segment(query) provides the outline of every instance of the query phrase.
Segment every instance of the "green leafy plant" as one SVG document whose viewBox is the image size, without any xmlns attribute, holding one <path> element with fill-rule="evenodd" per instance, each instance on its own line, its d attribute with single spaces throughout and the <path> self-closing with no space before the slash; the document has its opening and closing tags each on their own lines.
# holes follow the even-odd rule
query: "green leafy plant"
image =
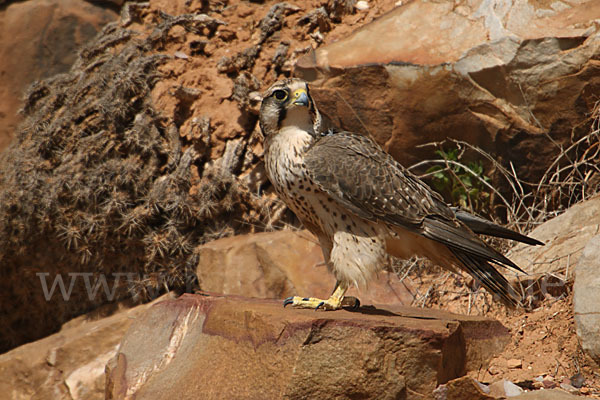
<svg viewBox="0 0 600 400">
<path fill-rule="evenodd" d="M 426 173 L 431 176 L 431 182 L 435 189 L 447 198 L 451 199 L 453 205 L 457 206 L 477 212 L 487 209 L 490 202 L 490 195 L 484 182 L 489 182 L 490 178 L 485 175 L 482 160 L 473 161 L 469 162 L 465 165 L 460 162 L 461 154 L 459 148 L 450 149 L 446 151 L 442 148 L 435 152 L 443 161 L 444 165 L 436 165 L 429 168 Z"/>
</svg>

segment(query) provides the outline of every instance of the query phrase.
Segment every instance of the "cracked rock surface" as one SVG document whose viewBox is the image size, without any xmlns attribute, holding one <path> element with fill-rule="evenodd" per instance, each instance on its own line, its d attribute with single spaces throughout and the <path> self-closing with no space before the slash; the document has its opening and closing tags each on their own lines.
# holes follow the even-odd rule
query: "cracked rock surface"
<svg viewBox="0 0 600 400">
<path fill-rule="evenodd" d="M 474 360 L 485 363 L 509 341 L 508 331 L 497 322 L 480 317 L 462 316 L 438 311 L 392 306 L 384 308 L 364 307 L 355 312 L 343 311 L 321 313 L 310 310 L 284 309 L 279 301 L 200 295 L 184 295 L 176 300 L 168 300 L 155 305 L 133 323 L 115 356 L 107 367 L 107 399 L 119 399 L 133 396 L 137 399 L 182 399 L 259 398 L 280 399 L 365 397 L 383 399 L 416 398 L 420 395 L 429 395 L 437 385 L 462 375 Z"/>
</svg>

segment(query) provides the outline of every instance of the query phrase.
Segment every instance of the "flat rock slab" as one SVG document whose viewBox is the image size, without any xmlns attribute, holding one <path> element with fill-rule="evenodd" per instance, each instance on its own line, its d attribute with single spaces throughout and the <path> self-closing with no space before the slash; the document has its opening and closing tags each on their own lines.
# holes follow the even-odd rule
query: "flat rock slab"
<svg viewBox="0 0 600 400">
<path fill-rule="evenodd" d="M 440 311 L 398 307 L 363 307 L 357 311 L 316 312 L 311 310 L 284 309 L 280 301 L 196 294 L 156 303 L 134 322 L 122 342 L 117 354 L 107 365 L 107 399 L 211 399 L 234 398 L 238 399 L 321 398 L 428 398 L 437 385 L 461 376 L 471 369 L 482 367 L 509 342 L 509 331 L 496 321 L 480 317 L 457 315 Z"/>
<path fill-rule="evenodd" d="M 111 304 L 76 318 L 64 324 L 59 332 L 34 342 L 26 344 L 0 355 L 0 399 L 99 400 L 104 399 L 105 373 L 105 365 L 116 354 L 120 341 L 134 319 L 151 305 L 145 304 L 131 308 L 124 302 L 119 305 Z M 111 316 L 102 318 L 103 313 L 115 312 Z"/>
</svg>

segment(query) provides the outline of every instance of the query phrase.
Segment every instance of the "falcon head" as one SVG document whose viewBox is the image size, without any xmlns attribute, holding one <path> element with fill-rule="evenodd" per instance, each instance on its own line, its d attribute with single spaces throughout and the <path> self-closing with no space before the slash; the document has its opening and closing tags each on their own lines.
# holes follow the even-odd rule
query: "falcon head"
<svg viewBox="0 0 600 400">
<path fill-rule="evenodd" d="M 320 131 L 321 119 L 320 115 L 313 100 L 310 95 L 308 85 L 305 81 L 297 78 L 291 78 L 276 82 L 264 93 L 260 111 L 260 125 L 263 135 L 267 138 L 274 136 L 282 129 L 288 127 L 294 127 L 303 130 L 316 137 Z"/>
</svg>

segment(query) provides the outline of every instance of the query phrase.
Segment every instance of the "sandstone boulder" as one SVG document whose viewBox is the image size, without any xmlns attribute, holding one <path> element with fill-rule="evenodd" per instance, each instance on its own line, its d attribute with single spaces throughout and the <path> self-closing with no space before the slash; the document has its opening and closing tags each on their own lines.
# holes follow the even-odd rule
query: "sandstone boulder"
<svg viewBox="0 0 600 400">
<path fill-rule="evenodd" d="M 90 39 L 107 23 L 117 18 L 117 13 L 109 8 L 93 3 L 77 0 L 32 0 L 24 2 L 14 2 L 4 7 L 0 11 L 0 150 L 4 149 L 13 137 L 15 128 L 20 120 L 17 111 L 22 106 L 21 99 L 26 88 L 35 81 L 68 71 L 76 58 L 79 47 Z"/>
<path fill-rule="evenodd" d="M 105 376 L 104 372 L 106 363 L 116 354 L 120 341 L 134 319 L 138 317 L 150 305 L 143 305 L 131 308 L 125 307 L 115 310 L 114 304 L 76 318 L 64 324 L 60 331 L 43 339 L 19 347 L 0 355 L 0 398 L 16 400 L 22 399 L 93 400 L 104 399 Z M 105 313 L 113 313 L 109 316 L 102 317 Z"/>
<path fill-rule="evenodd" d="M 574 287 L 573 292 L 574 314 L 577 333 L 584 351 L 594 359 L 597 364 L 600 365 L 600 236 L 596 236 L 589 241 L 583 250 L 582 254 L 577 263 Z"/>
<path fill-rule="evenodd" d="M 498 322 L 480 317 L 461 316 L 438 311 L 395 307 L 386 308 L 363 307 L 357 311 L 316 312 L 311 310 L 284 309 L 278 301 L 196 295 L 184 295 L 179 298 L 155 304 L 143 316 L 135 321 L 124 338 L 117 354 L 107 366 L 107 399 L 161 399 L 282 398 L 296 399 L 317 398 L 427 398 L 438 385 L 463 375 L 475 358 L 479 363 L 484 352 L 486 361 L 509 341 L 508 331 Z"/>
<path fill-rule="evenodd" d="M 567 273 L 572 274 L 585 246 L 598 232 L 600 224 L 600 196 L 597 196 L 571 207 L 562 214 L 542 224 L 533 230 L 529 235 L 545 243 L 545 246 L 531 246 L 519 244 L 512 248 L 506 255 L 529 274 L 535 276 L 561 271 Z"/>
<path fill-rule="evenodd" d="M 361 27 L 349 36 L 321 48 L 299 60 L 294 71 L 297 75 L 314 82 L 314 92 L 321 110 L 336 124 L 351 130 L 369 133 L 403 164 L 409 165 L 432 156 L 432 148 L 415 148 L 420 144 L 454 138 L 479 146 L 507 165 L 512 162 L 520 178 L 536 183 L 561 151 L 560 147 L 589 132 L 588 118 L 596 103 L 595 93 L 600 89 L 600 69 L 597 60 L 600 53 L 600 36 L 596 22 L 600 15 L 600 3 L 593 0 L 572 3 L 511 0 L 496 2 L 482 0 L 453 2 L 416 0 L 406 2 L 373 22 Z"/>
<path fill-rule="evenodd" d="M 243 235 L 220 239 L 206 244 L 199 248 L 199 263 L 196 271 L 201 289 L 210 292 L 239 295 L 250 297 L 280 299 L 295 295 L 327 298 L 331 293 L 335 284 L 335 279 L 325 266 L 321 249 L 316 238 L 307 231 L 285 231 Z M 377 280 L 370 283 L 367 288 L 349 290 L 348 295 L 358 297 L 363 304 L 400 304 L 409 305 L 412 300 L 409 283 L 400 281 L 394 273 L 381 272 Z"/>
</svg>

